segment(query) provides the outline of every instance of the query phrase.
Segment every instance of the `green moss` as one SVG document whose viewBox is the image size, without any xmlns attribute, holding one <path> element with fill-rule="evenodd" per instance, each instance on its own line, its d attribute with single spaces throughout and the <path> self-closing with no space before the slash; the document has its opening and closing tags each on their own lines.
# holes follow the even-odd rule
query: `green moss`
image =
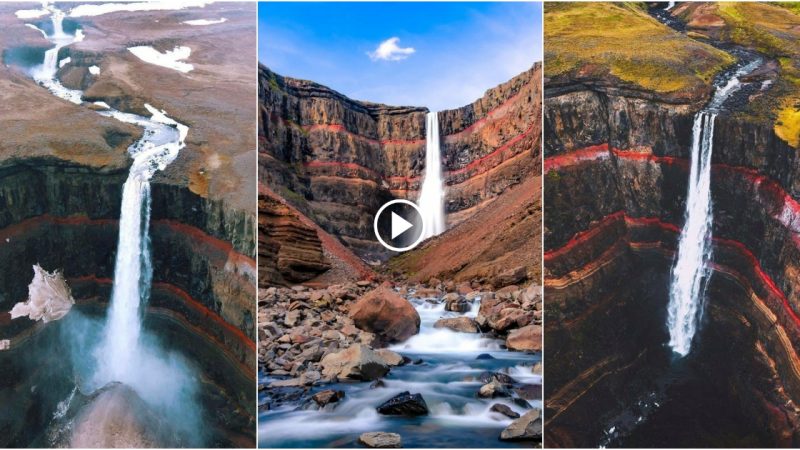
<svg viewBox="0 0 800 450">
<path fill-rule="evenodd" d="M 660 93 L 672 93 L 695 88 L 709 83 L 715 74 L 733 62 L 733 57 L 709 45 L 691 39 L 669 28 L 648 15 L 642 3 L 572 2 L 545 5 L 545 75 L 551 77 L 578 71 L 599 76 L 610 74 L 620 79 Z"/>
<path fill-rule="evenodd" d="M 560 180 L 560 174 L 555 170 L 551 169 L 547 174 L 547 181 L 551 183 L 558 183 Z"/>
</svg>

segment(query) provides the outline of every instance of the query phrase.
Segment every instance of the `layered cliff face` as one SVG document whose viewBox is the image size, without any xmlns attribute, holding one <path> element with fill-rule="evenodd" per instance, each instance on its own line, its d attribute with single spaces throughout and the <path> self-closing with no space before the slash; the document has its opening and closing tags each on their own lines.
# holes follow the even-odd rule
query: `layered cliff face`
<svg viewBox="0 0 800 450">
<path fill-rule="evenodd" d="M 373 215 L 383 203 L 395 198 L 416 199 L 424 176 L 425 142 L 425 107 L 393 107 L 352 100 L 323 86 L 311 82 L 283 77 L 262 66 L 259 73 L 260 101 L 259 143 L 263 183 L 328 232 L 339 238 L 351 249 L 366 259 L 386 259 L 386 252 L 374 239 L 372 228 Z M 540 114 L 540 66 L 536 67 L 487 92 L 485 96 L 468 106 L 439 113 L 447 203 L 448 223 L 452 226 L 475 213 L 492 199 L 537 170 Z"/>
<path fill-rule="evenodd" d="M 154 274 L 151 298 L 146 310 L 145 326 L 193 363 L 203 388 L 200 401 L 216 414 L 209 422 L 209 445 L 253 445 L 255 415 L 253 386 L 255 375 L 256 224 L 252 201 L 256 183 L 253 133 L 245 132 L 254 119 L 251 109 L 253 77 L 249 57 L 222 50 L 229 38 L 255 48 L 252 23 L 253 5 L 216 5 L 205 11 L 227 15 L 230 34 L 221 41 L 213 36 L 222 30 L 199 30 L 177 24 L 192 17 L 199 10 L 143 13 L 125 12 L 80 19 L 82 27 L 94 38 L 61 50 L 60 58 L 71 57 L 57 74 L 70 87 L 85 89 L 85 101 L 103 101 L 127 111 L 142 112 L 142 104 L 151 103 L 190 127 L 187 145 L 168 169 L 157 174 L 152 181 L 150 234 Z M 61 322 L 43 325 L 24 318 L 11 320 L 7 312 L 16 302 L 25 300 L 36 262 L 50 270 L 62 270 L 76 300 L 75 315 L 103 319 L 111 295 L 118 238 L 122 191 L 131 162 L 126 148 L 142 135 L 140 128 L 98 115 L 88 107 L 60 100 L 32 81 L 22 67 L 4 65 L 0 71 L 4 109 L 0 110 L 3 134 L 0 156 L 0 259 L 10 262 L 0 276 L 0 357 L 3 375 L 0 390 L 5 408 L 0 420 L 7 431 L 0 442 L 26 446 L 39 439 L 58 402 L 68 397 L 73 385 L 69 342 L 70 327 Z M 126 49 L 144 31 L 160 42 L 180 42 L 193 36 L 193 54 L 203 69 L 189 80 L 181 74 L 141 62 Z M 41 34 L 14 15 L 19 5 L 0 8 L 2 50 L 40 44 Z M 99 74 L 87 74 L 89 65 L 101 67 Z"/>
<path fill-rule="evenodd" d="M 660 391 L 670 357 L 662 346 L 667 342 L 666 317 L 670 271 L 684 217 L 693 117 L 704 102 L 688 96 L 683 102 L 637 85 L 582 77 L 572 73 L 557 73 L 545 81 L 545 231 L 546 345 L 548 360 L 546 446 L 597 445 L 624 413 L 636 410 L 650 424 L 669 413 L 632 407 L 647 402 L 642 393 L 677 395 L 672 391 Z M 724 399 L 732 415 L 748 421 L 732 427 L 733 419 L 711 432 L 707 427 L 692 434 L 677 431 L 671 445 L 696 442 L 699 436 L 709 439 L 735 438 L 761 445 L 798 446 L 800 417 L 800 304 L 797 297 L 800 248 L 796 235 L 798 162 L 796 150 L 775 128 L 774 120 L 736 107 L 757 104 L 772 95 L 763 77 L 752 77 L 732 104 L 733 111 L 723 111 L 716 119 L 712 156 L 713 260 L 704 321 L 692 351 L 683 364 L 703 379 L 716 380 L 707 390 Z M 661 429 L 639 426 L 626 430 L 625 443 L 651 445 Z M 696 420 L 709 426 L 720 418 L 700 413 Z M 559 48 L 545 51 L 549 58 L 557 58 Z M 597 421 L 599 404 L 618 405 L 604 408 Z M 761 72 L 768 70 L 771 60 L 766 57 Z M 661 407 L 661 411 L 675 411 L 674 405 Z M 711 92 L 709 85 L 694 92 Z M 686 39 L 678 33 L 671 40 Z M 745 429 L 758 431 L 746 436 Z M 704 410 L 702 402 L 694 410 Z"/>
</svg>

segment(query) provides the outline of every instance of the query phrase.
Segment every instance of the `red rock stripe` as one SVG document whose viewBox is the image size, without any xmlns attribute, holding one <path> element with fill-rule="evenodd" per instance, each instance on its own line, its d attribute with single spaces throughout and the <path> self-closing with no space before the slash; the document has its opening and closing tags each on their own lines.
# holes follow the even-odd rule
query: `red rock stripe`
<svg viewBox="0 0 800 450">
<path fill-rule="evenodd" d="M 254 341 L 238 328 L 227 322 L 220 316 L 189 295 L 186 291 L 172 284 L 163 282 L 153 282 L 153 288 L 167 291 L 180 298 L 191 308 L 198 312 L 204 317 L 209 318 L 235 337 L 251 350 L 255 350 L 256 346 Z M 109 285 L 113 285 L 113 279 L 104 277 L 97 277 L 93 275 L 87 275 L 85 276 L 68 278 L 69 283 L 91 282 L 96 284 Z"/>
<path fill-rule="evenodd" d="M 445 135 L 445 139 L 455 138 L 463 134 L 471 133 L 480 127 L 481 128 L 496 115 L 507 112 L 505 110 L 515 101 L 519 98 L 522 92 L 520 92 L 510 97 L 502 103 L 488 112 L 485 116 L 467 127 L 461 130 L 451 134 Z"/>
<path fill-rule="evenodd" d="M 625 220 L 627 225 L 656 226 L 664 230 L 675 233 L 679 233 L 678 227 L 671 223 L 665 222 L 658 218 L 647 217 L 641 218 L 628 216 L 624 211 L 619 211 L 605 217 L 590 229 L 576 234 L 568 243 L 557 249 L 545 252 L 544 259 L 545 265 L 554 258 L 561 256 L 578 245 L 588 241 L 602 231 L 604 227 L 617 220 Z M 743 243 L 733 240 L 714 237 L 712 241 L 716 244 L 734 248 L 747 259 L 753 268 L 757 277 L 762 281 L 771 293 L 781 300 L 783 307 L 796 326 L 800 328 L 800 316 L 793 308 L 785 295 L 770 276 L 765 272 L 756 257 Z"/>
<path fill-rule="evenodd" d="M 455 175 L 463 173 L 480 166 L 486 161 L 499 155 L 529 135 L 534 129 L 538 127 L 538 124 L 532 124 L 529 128 L 514 137 L 490 153 L 478 159 L 472 161 L 462 168 L 449 171 L 445 171 L 447 175 Z M 497 165 L 487 168 L 483 172 L 487 171 Z"/>
</svg>

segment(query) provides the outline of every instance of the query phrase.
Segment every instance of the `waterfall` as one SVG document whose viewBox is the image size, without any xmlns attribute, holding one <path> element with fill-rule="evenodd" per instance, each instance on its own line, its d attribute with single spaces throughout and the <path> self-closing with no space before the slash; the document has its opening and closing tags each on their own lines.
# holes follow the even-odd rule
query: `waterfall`
<svg viewBox="0 0 800 450">
<path fill-rule="evenodd" d="M 724 102 L 741 87 L 739 77 L 750 72 L 760 65 L 761 60 L 757 58 L 735 72 L 724 86 L 717 88 L 711 102 L 701 111 L 696 114 L 694 120 L 690 167 L 685 216 L 685 222 L 680 234 L 677 259 L 671 271 L 670 297 L 668 307 L 667 324 L 670 336 L 669 344 L 673 351 L 681 356 L 685 356 L 690 352 L 692 340 L 702 317 L 704 308 L 704 288 L 708 273 L 708 263 L 711 258 L 711 232 L 713 220 L 711 196 L 711 162 L 713 149 L 714 125 L 716 116 Z"/>
<path fill-rule="evenodd" d="M 446 228 L 444 208 L 444 189 L 442 177 L 439 131 L 438 112 L 428 112 L 426 118 L 426 163 L 425 174 L 418 201 L 419 207 L 423 216 L 424 229 L 423 238 L 425 239 L 443 233 Z"/>
<path fill-rule="evenodd" d="M 675 6 L 676 2 L 672 1 L 669 1 L 667 7 L 666 6 L 665 10 L 669 10 L 673 8 Z"/>
</svg>

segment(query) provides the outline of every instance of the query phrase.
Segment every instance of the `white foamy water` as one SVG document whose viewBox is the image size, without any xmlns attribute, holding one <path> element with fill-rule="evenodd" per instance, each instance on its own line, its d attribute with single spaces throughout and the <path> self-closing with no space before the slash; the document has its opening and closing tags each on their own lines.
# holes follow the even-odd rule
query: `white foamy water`
<svg viewBox="0 0 800 450">
<path fill-rule="evenodd" d="M 187 73 L 194 69 L 194 65 L 181 61 L 190 57 L 191 49 L 185 46 L 176 46 L 173 50 L 169 50 L 163 53 L 149 46 L 135 46 L 127 49 L 140 59 L 145 62 L 178 71 L 183 73 Z"/>
<path fill-rule="evenodd" d="M 423 235 L 424 239 L 440 234 L 446 230 L 444 207 L 444 200 L 445 196 L 442 175 L 438 117 L 438 112 L 428 112 L 426 118 L 426 159 L 425 174 L 418 201 L 418 205 L 423 217 L 424 229 Z"/>
<path fill-rule="evenodd" d="M 173 162 L 184 145 L 189 129 L 168 116 L 166 112 L 145 103 L 151 117 L 147 117 L 115 110 L 104 102 L 98 101 L 93 104 L 105 108 L 96 113 L 143 128 L 143 136 L 127 149 L 133 161 L 123 188 L 113 288 L 102 339 L 93 350 L 96 367 L 92 380 L 86 380 L 89 389 L 99 388 L 115 380 L 133 387 L 148 403 L 169 407 L 184 405 L 194 388 L 194 382 L 188 374 L 185 363 L 179 356 L 165 352 L 150 340 L 145 341 L 142 331 L 143 306 L 148 302 L 152 280 L 152 265 L 149 234 L 150 212 L 150 180 L 154 174 Z M 53 6 L 45 5 L 50 13 L 54 31 L 52 35 L 44 35 L 56 46 L 45 53 L 43 64 L 32 71 L 32 76 L 53 94 L 77 104 L 83 104 L 82 91 L 64 88 L 56 77 L 58 49 L 85 38 L 80 28 L 72 35 L 65 33 L 63 27 L 64 13 Z M 89 69 L 92 74 L 99 74 L 99 67 L 93 66 Z"/>
<path fill-rule="evenodd" d="M 412 302 L 419 315 L 421 320 L 419 333 L 413 336 L 404 342 L 391 346 L 391 350 L 419 354 L 438 354 L 443 353 L 456 354 L 460 353 L 471 354 L 500 350 L 499 340 L 484 337 L 481 333 L 468 333 L 458 332 L 445 328 L 434 328 L 435 321 L 444 318 L 458 317 L 463 314 L 445 311 L 445 303 L 432 303 L 419 299 Z M 480 304 L 480 300 L 472 301 L 471 310 L 462 315 L 468 317 L 476 317 Z"/>
<path fill-rule="evenodd" d="M 670 337 L 669 344 L 673 351 L 682 357 L 690 352 L 692 341 L 703 314 L 704 295 L 703 291 L 708 272 L 708 263 L 711 258 L 711 234 L 713 219 L 711 197 L 711 162 L 713 149 L 714 123 L 719 109 L 732 94 L 741 88 L 739 77 L 754 70 L 762 61 L 756 60 L 739 69 L 724 86 L 718 87 L 710 103 L 701 111 L 696 114 L 694 121 L 691 154 L 691 164 L 688 187 L 684 225 L 680 233 L 677 259 L 672 269 L 667 321 Z"/>
<path fill-rule="evenodd" d="M 51 15 L 51 20 L 54 32 L 50 35 L 43 33 L 48 40 L 56 46 L 47 50 L 42 64 L 32 70 L 32 75 L 35 80 L 46 88 L 55 95 L 61 98 L 76 104 L 81 104 L 82 92 L 64 87 L 56 78 L 56 74 L 59 67 L 58 54 L 61 48 L 76 42 L 80 42 L 83 38 L 82 32 L 78 32 L 74 35 L 65 34 L 63 27 L 63 21 L 65 16 L 63 12 L 49 5 L 45 7 Z"/>
</svg>

